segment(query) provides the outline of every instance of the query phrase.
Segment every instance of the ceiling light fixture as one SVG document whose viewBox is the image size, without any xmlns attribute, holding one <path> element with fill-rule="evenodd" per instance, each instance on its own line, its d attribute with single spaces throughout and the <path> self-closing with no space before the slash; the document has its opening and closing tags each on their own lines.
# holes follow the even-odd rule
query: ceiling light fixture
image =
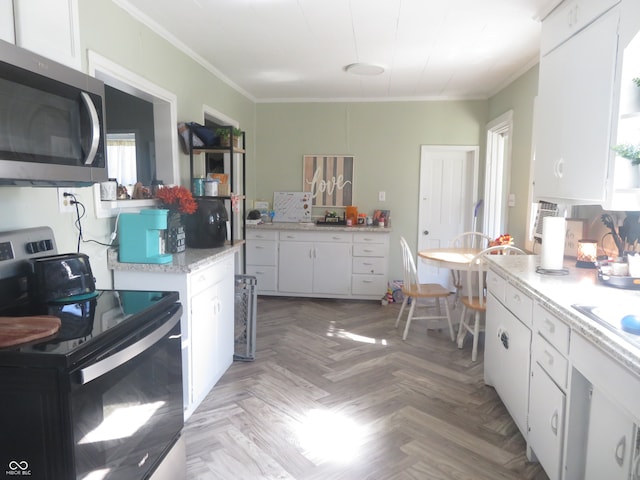
<svg viewBox="0 0 640 480">
<path fill-rule="evenodd" d="M 378 75 L 382 74 L 386 70 L 382 66 L 374 64 L 366 63 L 353 63 L 344 67 L 345 72 L 356 75 L 362 75 L 367 76 Z"/>
</svg>

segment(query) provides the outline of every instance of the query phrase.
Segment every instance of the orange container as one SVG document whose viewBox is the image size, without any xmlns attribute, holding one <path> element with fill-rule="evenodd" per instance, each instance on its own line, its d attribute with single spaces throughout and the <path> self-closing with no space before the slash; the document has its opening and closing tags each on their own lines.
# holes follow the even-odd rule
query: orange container
<svg viewBox="0 0 640 480">
<path fill-rule="evenodd" d="M 351 225 L 357 225 L 358 210 L 356 206 L 347 206 L 346 208 L 345 219 L 347 220 L 351 219 Z"/>
</svg>

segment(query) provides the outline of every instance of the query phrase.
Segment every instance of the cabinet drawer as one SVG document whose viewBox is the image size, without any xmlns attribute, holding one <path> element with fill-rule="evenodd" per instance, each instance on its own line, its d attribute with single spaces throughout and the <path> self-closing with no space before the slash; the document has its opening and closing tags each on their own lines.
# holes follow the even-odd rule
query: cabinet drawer
<svg viewBox="0 0 640 480">
<path fill-rule="evenodd" d="M 490 270 L 487 275 L 487 285 L 488 291 L 492 293 L 495 297 L 503 303 L 505 302 L 507 281 L 495 272 L 492 270 Z"/>
<path fill-rule="evenodd" d="M 507 307 L 521 322 L 530 327 L 532 324 L 532 315 L 533 303 L 532 299 L 523 292 L 512 285 L 507 283 L 505 291 L 505 304 Z"/>
<path fill-rule="evenodd" d="M 276 241 L 278 236 L 278 231 L 272 231 L 252 229 L 246 229 L 246 240 L 269 240 Z"/>
<path fill-rule="evenodd" d="M 189 282 L 192 296 L 217 283 L 227 276 L 233 277 L 234 273 L 233 266 L 233 258 L 231 257 L 230 259 L 217 262 L 212 265 L 193 272 L 190 276 Z"/>
<path fill-rule="evenodd" d="M 344 232 L 321 232 L 313 231 L 315 232 L 285 231 L 281 231 L 279 234 L 280 241 L 330 242 L 349 243 L 352 241 L 352 234 Z"/>
<path fill-rule="evenodd" d="M 247 275 L 256 276 L 257 288 L 258 293 L 272 292 L 276 291 L 277 285 L 277 266 L 272 266 L 247 265 L 246 269 Z"/>
<path fill-rule="evenodd" d="M 387 249 L 386 245 L 374 244 L 353 244 L 353 257 L 383 257 L 386 255 Z"/>
<path fill-rule="evenodd" d="M 274 241 L 248 240 L 246 243 L 246 261 L 248 265 L 271 265 L 275 266 L 277 263 L 277 243 Z"/>
<path fill-rule="evenodd" d="M 363 274 L 382 275 L 386 273 L 386 262 L 384 258 L 378 257 L 357 257 L 353 258 L 352 269 L 353 274 Z"/>
<path fill-rule="evenodd" d="M 352 295 L 373 295 L 381 297 L 383 296 L 387 289 L 387 278 L 383 275 L 352 275 Z"/>
<path fill-rule="evenodd" d="M 568 371 L 568 360 L 555 348 L 538 333 L 533 336 L 532 347 L 532 359 L 542 367 L 562 390 L 566 391 Z"/>
<path fill-rule="evenodd" d="M 353 239 L 354 243 L 373 244 L 379 244 L 388 245 L 389 241 L 389 234 L 382 234 L 359 232 L 361 233 L 353 233 Z"/>
<path fill-rule="evenodd" d="M 545 18 L 542 24 L 541 35 L 541 54 L 544 55 L 588 25 L 613 6 L 620 2 L 620 0 L 566 0 Z"/>
<path fill-rule="evenodd" d="M 533 326 L 542 336 L 563 354 L 566 355 L 569 353 L 570 327 L 556 316 L 549 312 L 539 304 L 535 303 L 533 307 Z"/>
</svg>

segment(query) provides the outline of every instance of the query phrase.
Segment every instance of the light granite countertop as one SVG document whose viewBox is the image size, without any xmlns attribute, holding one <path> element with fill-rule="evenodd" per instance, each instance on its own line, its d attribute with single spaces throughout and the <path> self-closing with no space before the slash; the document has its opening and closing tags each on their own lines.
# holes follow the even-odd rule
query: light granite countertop
<svg viewBox="0 0 640 480">
<path fill-rule="evenodd" d="M 491 269 L 508 280 L 515 286 L 528 293 L 550 311 L 566 321 L 574 332 L 578 333 L 626 366 L 637 375 L 640 375 L 640 337 L 620 330 L 616 333 L 574 309 L 572 304 L 580 304 L 593 306 L 622 305 L 628 313 L 640 313 L 640 291 L 615 288 L 605 285 L 598 281 L 596 269 L 575 268 L 575 261 L 565 261 L 564 267 L 568 270 L 568 275 L 550 275 L 537 273 L 536 269 L 540 264 L 540 255 L 511 255 L 490 257 Z"/>
<path fill-rule="evenodd" d="M 314 223 L 308 222 L 274 222 L 276 223 L 249 224 L 245 225 L 247 229 L 264 230 L 287 230 L 310 231 L 338 231 L 355 232 L 386 233 L 391 232 L 392 228 L 388 227 L 368 226 L 346 226 L 344 225 L 328 226 L 323 225 L 319 226 Z"/>
<path fill-rule="evenodd" d="M 233 245 L 226 244 L 222 247 L 201 249 L 192 248 L 188 248 L 183 252 L 173 254 L 172 262 L 164 264 L 126 263 L 118 261 L 118 251 L 114 248 L 109 248 L 107 256 L 107 265 L 109 269 L 124 271 L 180 273 L 190 273 L 214 262 L 224 256 L 234 254 L 242 248 L 244 241 L 240 241 L 236 240 Z"/>
</svg>

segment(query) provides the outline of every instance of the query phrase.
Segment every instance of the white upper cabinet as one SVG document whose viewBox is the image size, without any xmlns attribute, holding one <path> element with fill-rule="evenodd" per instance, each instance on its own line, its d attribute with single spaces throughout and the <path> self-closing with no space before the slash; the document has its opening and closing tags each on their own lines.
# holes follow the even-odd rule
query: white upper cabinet
<svg viewBox="0 0 640 480">
<path fill-rule="evenodd" d="M 612 114 L 615 82 L 620 8 L 614 7 L 541 58 L 538 98 L 536 109 L 536 143 L 534 173 L 534 193 L 537 199 L 561 199 L 576 203 L 599 204 L 605 201 Z M 547 21 L 557 22 L 556 17 L 566 18 L 565 8 L 553 12 Z M 557 28 L 546 30 L 558 40 Z"/>
<path fill-rule="evenodd" d="M 13 0 L 0 0 L 0 39 L 11 43 L 15 43 L 15 34 L 13 18 Z"/>
<path fill-rule="evenodd" d="M 542 27 L 541 47 L 540 51 L 542 56 L 546 55 L 552 50 L 578 32 L 616 4 L 621 0 L 564 0 L 544 21 Z"/>
<path fill-rule="evenodd" d="M 566 0 L 543 21 L 538 99 L 536 107 L 535 130 L 534 197 L 538 199 L 575 204 L 598 204 L 609 210 L 640 210 L 640 179 L 635 183 L 629 160 L 616 157 L 612 147 L 619 143 L 640 143 L 640 130 L 638 120 L 638 89 L 631 79 L 638 76 L 640 68 L 636 35 L 640 29 L 640 2 L 633 0 L 606 0 Z"/>
<path fill-rule="evenodd" d="M 0 0 L 0 34 L 2 38 L 26 49 L 76 69 L 81 70 L 81 64 L 79 38 L 78 0 L 12 0 Z M 8 23 L 10 19 L 13 24 L 9 30 Z M 15 26 L 12 39 L 10 31 Z"/>
</svg>

